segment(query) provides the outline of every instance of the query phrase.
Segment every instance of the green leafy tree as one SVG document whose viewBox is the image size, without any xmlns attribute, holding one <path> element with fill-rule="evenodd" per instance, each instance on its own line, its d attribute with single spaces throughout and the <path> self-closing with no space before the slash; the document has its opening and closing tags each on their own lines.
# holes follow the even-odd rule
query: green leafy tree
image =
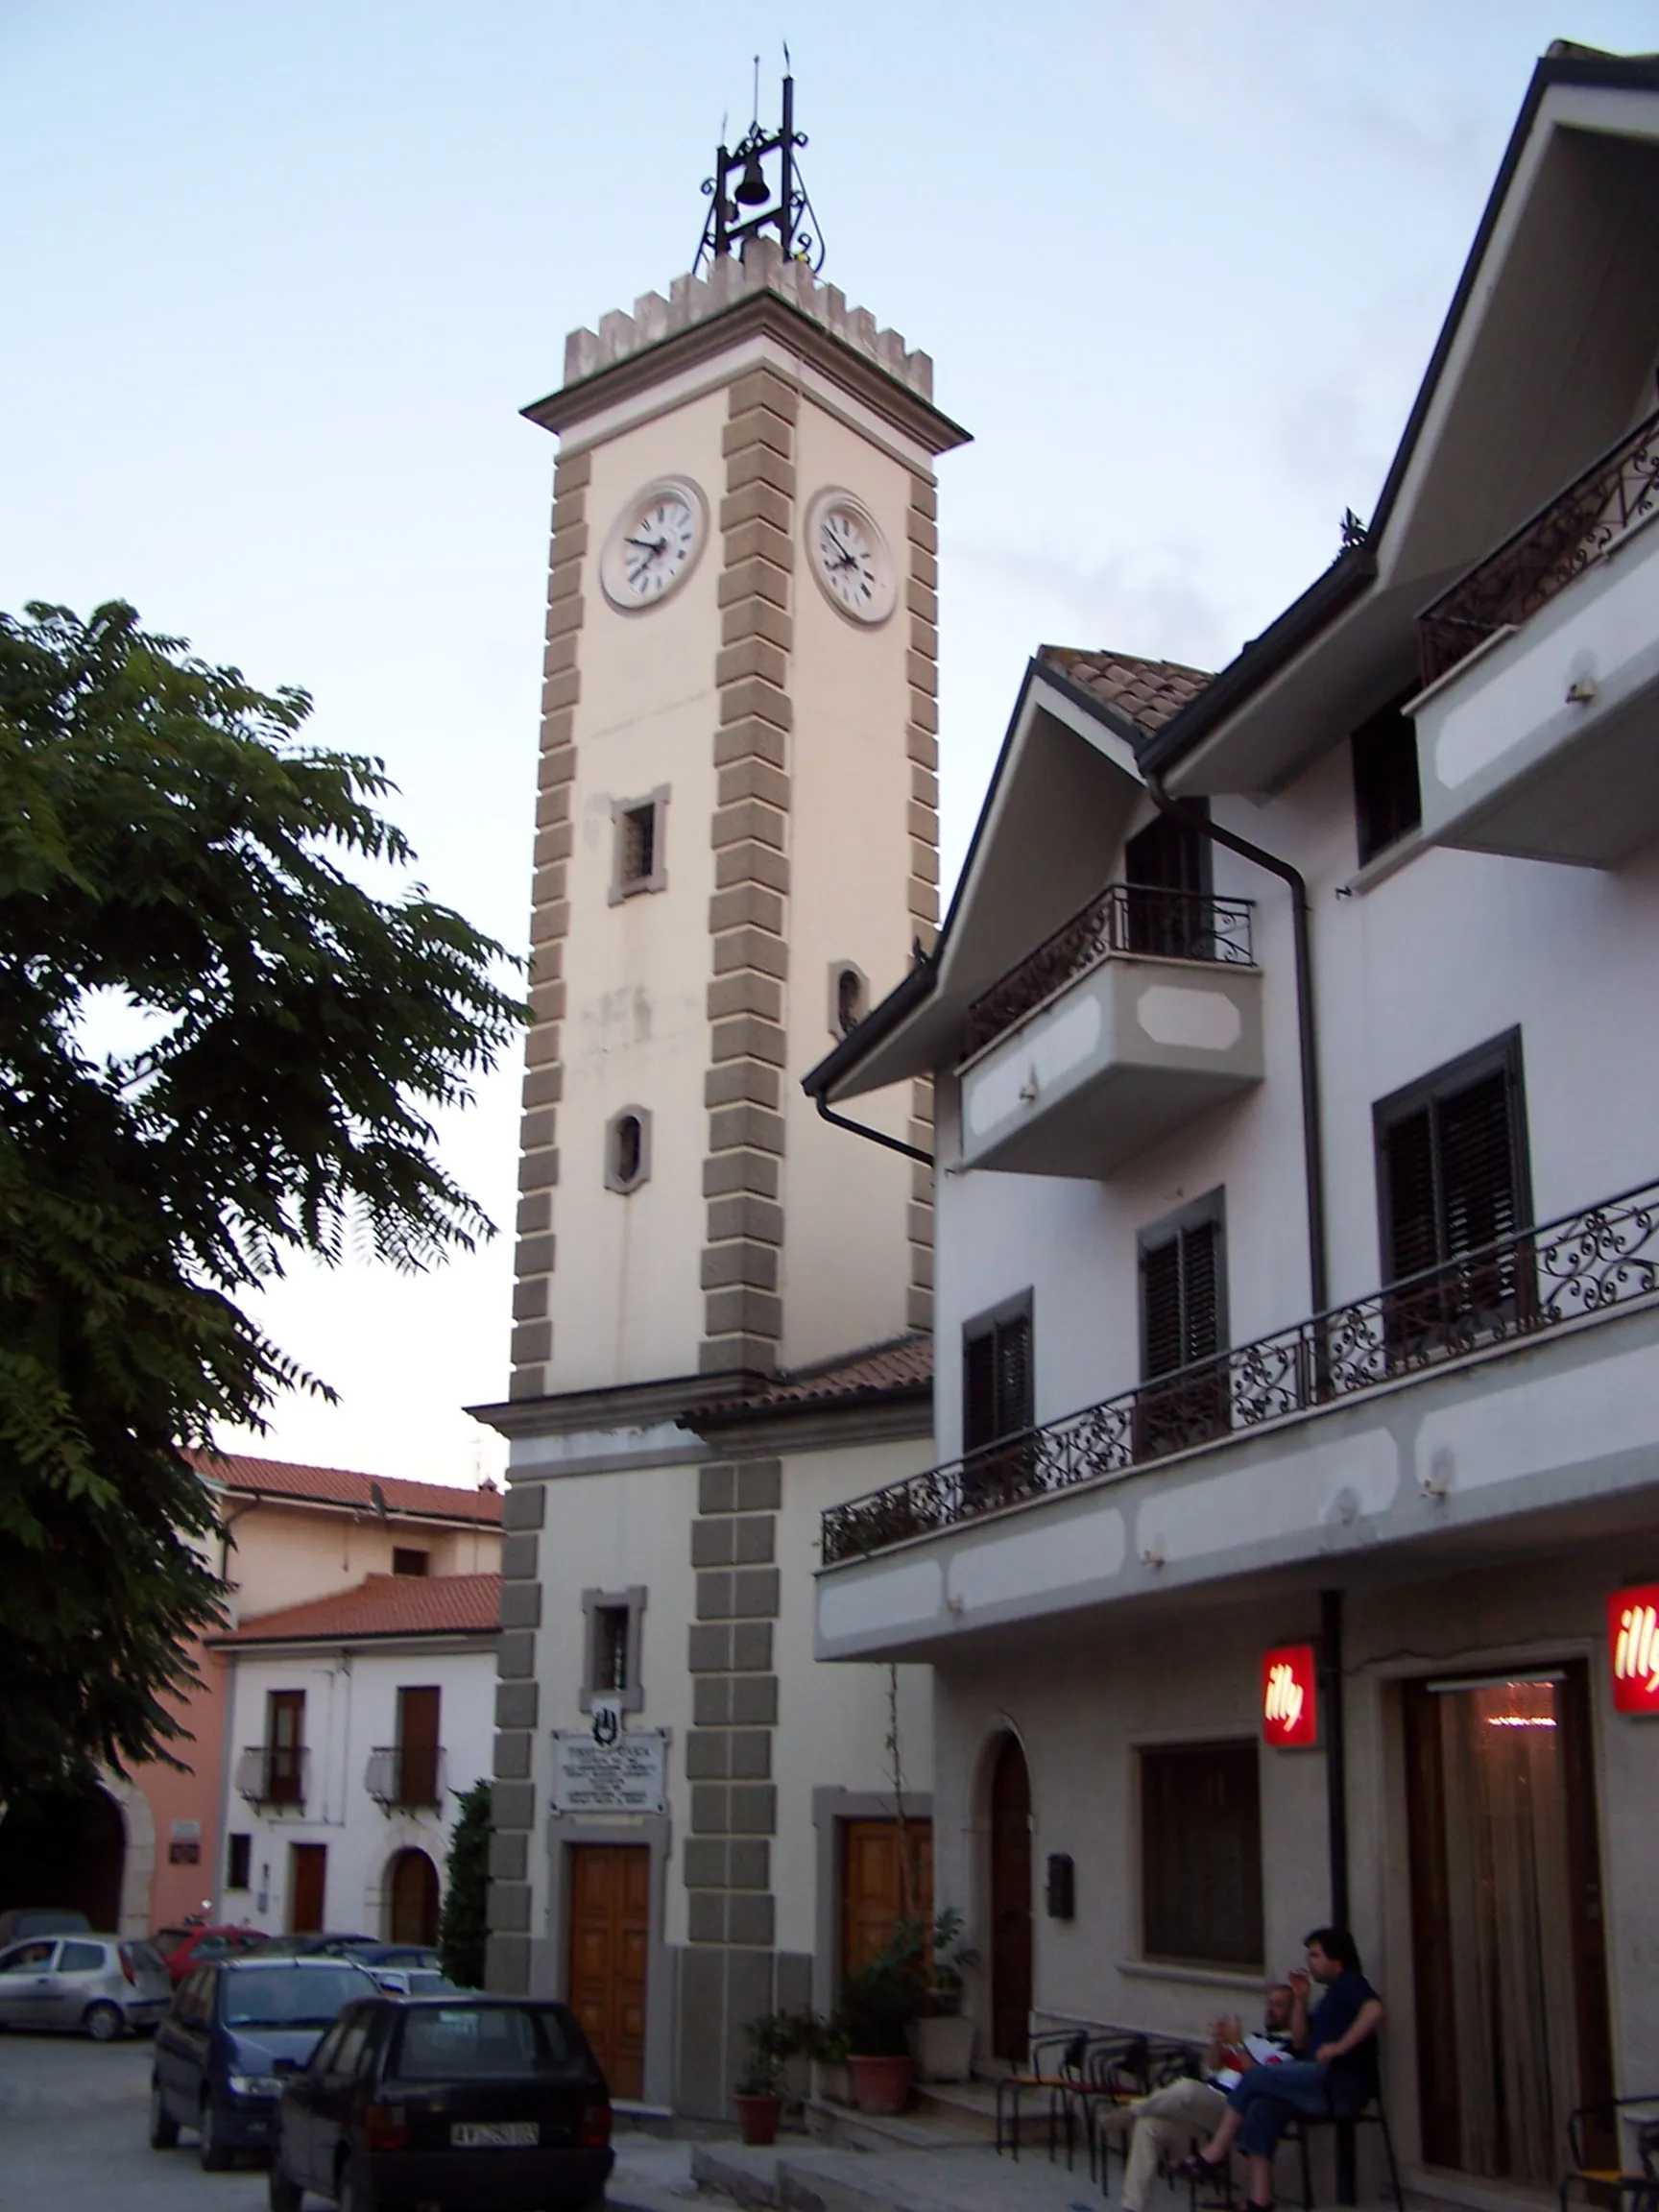
<svg viewBox="0 0 1659 2212">
<path fill-rule="evenodd" d="M 493 1231 L 433 1156 L 433 1113 L 464 1103 L 522 1016 L 494 979 L 503 951 L 415 883 L 380 899 L 362 880 L 407 867 L 412 849 L 374 805 L 392 788 L 379 762 L 301 743 L 310 699 L 295 688 L 266 696 L 111 603 L 85 618 L 36 603 L 20 618 L 0 614 L 0 1801 L 109 1765 L 167 1756 L 180 1732 L 161 1700 L 189 1680 L 188 1641 L 216 1623 L 213 1499 L 184 1455 L 227 1424 L 260 1426 L 277 1393 L 295 1385 L 329 1394 L 263 1335 L 238 1303 L 302 1251 L 337 1262 L 347 1246 L 414 1270 Z M 144 1041 L 117 1053 L 100 1047 L 111 1006 Z"/>
<path fill-rule="evenodd" d="M 492 1782 L 481 1778 L 458 1799 L 460 1811 L 447 1854 L 445 1892 L 440 1917 L 439 1947 L 443 1972 L 464 1987 L 483 1987 L 485 1970 L 490 1842 L 493 1833 Z"/>
</svg>

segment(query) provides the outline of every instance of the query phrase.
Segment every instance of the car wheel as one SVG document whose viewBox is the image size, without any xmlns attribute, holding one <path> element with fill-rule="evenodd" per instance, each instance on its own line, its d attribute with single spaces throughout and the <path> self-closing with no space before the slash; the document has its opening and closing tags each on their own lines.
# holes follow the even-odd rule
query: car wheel
<svg viewBox="0 0 1659 2212">
<path fill-rule="evenodd" d="M 204 2171 L 224 2171 L 232 2164 L 233 2152 L 219 2139 L 219 2120 L 210 2097 L 204 2097 L 201 2107 L 198 2151 L 200 2164 Z"/>
<path fill-rule="evenodd" d="M 282 2171 L 279 2152 L 274 2155 L 268 2177 L 268 2200 L 270 2212 L 301 2212 L 303 2196 L 303 2189 Z"/>
<path fill-rule="evenodd" d="M 166 2108 L 158 2080 L 153 2078 L 150 2090 L 149 2108 L 149 2143 L 154 2150 L 171 2150 L 177 2146 L 180 2132 L 179 2123 L 171 2117 Z"/>
<path fill-rule="evenodd" d="M 90 2005 L 84 2016 L 83 2024 L 86 2033 L 96 2042 L 108 2043 L 120 2036 L 126 2024 L 118 2007 L 104 2000 Z"/>
</svg>

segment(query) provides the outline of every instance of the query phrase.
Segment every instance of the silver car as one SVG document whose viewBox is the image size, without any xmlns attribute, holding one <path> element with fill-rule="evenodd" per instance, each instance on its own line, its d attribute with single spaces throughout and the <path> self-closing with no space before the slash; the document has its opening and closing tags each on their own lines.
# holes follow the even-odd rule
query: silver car
<svg viewBox="0 0 1659 2212">
<path fill-rule="evenodd" d="M 97 1935 L 31 1937 L 0 1951 L 0 2027 L 24 2031 L 84 2032 L 99 2041 L 109 2041 L 128 2031 L 153 2028 L 167 2014 L 173 1989 L 165 1962 L 148 1941 Z"/>
</svg>

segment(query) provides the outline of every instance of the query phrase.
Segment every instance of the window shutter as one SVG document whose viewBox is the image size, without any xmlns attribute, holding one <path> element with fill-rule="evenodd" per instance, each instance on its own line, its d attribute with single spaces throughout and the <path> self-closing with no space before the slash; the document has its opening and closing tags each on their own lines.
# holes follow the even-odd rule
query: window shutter
<svg viewBox="0 0 1659 2212">
<path fill-rule="evenodd" d="M 1020 1314 L 1001 1323 L 995 1332 L 997 1420 L 996 1436 L 1019 1434 L 1032 1426 L 1033 1397 L 1031 1364 L 1031 1327 L 1029 1315 Z"/>
<path fill-rule="evenodd" d="M 1142 1282 L 1144 1372 L 1147 1378 L 1173 1372 L 1183 1364 L 1180 1236 L 1142 1253 Z"/>
<path fill-rule="evenodd" d="M 964 1347 L 964 1447 L 970 1453 L 993 1442 L 998 1433 L 996 1334 L 989 1330 L 966 1339 Z"/>
<path fill-rule="evenodd" d="M 1386 1131 L 1383 1147 L 1387 1189 L 1388 1281 L 1397 1281 L 1436 1265 L 1440 1257 L 1434 1169 L 1434 1141 L 1431 1109 L 1427 1104 L 1396 1120 Z"/>
<path fill-rule="evenodd" d="M 1442 1207 L 1442 1259 L 1452 1259 L 1510 1235 L 1517 1226 L 1516 1181 L 1507 1071 L 1499 1070 L 1437 1104 L 1437 1130 Z"/>
<path fill-rule="evenodd" d="M 1181 1258 L 1184 1365 L 1209 1358 L 1220 1349 L 1216 1234 L 1214 1222 L 1203 1222 L 1182 1232 L 1179 1240 Z"/>
</svg>

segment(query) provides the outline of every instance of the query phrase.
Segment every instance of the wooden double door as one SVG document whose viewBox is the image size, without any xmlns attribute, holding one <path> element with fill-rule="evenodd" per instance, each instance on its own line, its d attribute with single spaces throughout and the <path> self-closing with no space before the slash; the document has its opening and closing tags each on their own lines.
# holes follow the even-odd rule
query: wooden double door
<svg viewBox="0 0 1659 2212">
<path fill-rule="evenodd" d="M 928 1820 L 851 1819 L 842 1823 L 841 1897 L 842 1901 L 841 1963 L 844 1976 L 867 1964 L 886 1947 L 901 1917 L 912 1917 L 929 1926 L 932 1918 L 932 1829 Z"/>
<path fill-rule="evenodd" d="M 595 1844 L 570 1846 L 568 2000 L 598 2057 L 613 2098 L 639 2099 L 643 2093 L 649 1936 L 650 1851 L 647 1846 Z"/>
</svg>

